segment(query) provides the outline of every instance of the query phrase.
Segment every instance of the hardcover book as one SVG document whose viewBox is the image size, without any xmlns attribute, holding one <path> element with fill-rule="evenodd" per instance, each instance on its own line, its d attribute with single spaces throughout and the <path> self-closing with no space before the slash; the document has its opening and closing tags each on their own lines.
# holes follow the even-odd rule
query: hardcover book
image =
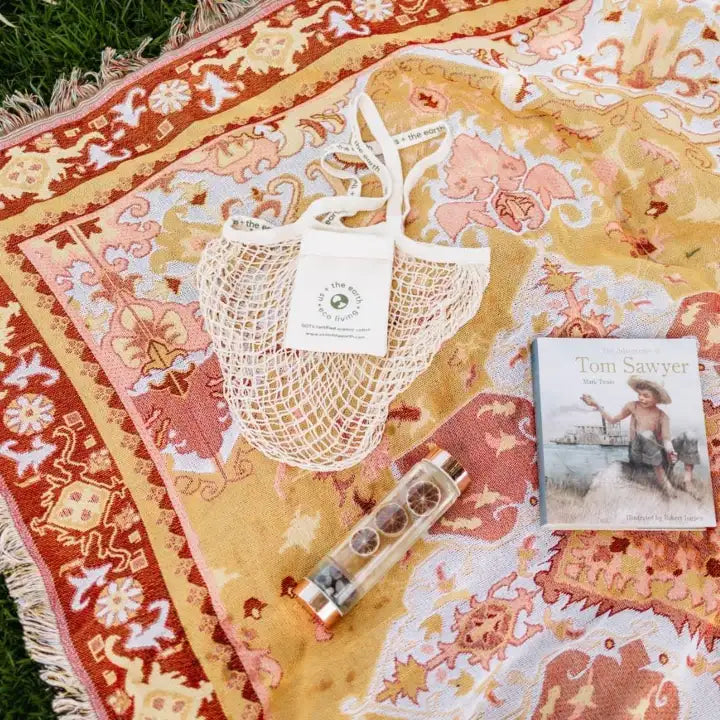
<svg viewBox="0 0 720 720">
<path fill-rule="evenodd" d="M 586 339 L 538 338 L 532 345 L 533 379 L 538 447 L 541 523 L 559 529 L 687 529 L 712 527 L 716 525 L 695 338 L 671 339 Z"/>
</svg>

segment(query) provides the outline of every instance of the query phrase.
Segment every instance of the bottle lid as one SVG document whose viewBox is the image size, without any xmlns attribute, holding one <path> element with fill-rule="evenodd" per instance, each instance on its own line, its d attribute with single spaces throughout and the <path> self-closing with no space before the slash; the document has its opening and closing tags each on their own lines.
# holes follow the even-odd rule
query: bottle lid
<svg viewBox="0 0 720 720">
<path fill-rule="evenodd" d="M 436 447 L 424 458 L 437 467 L 451 478 L 461 494 L 467 488 L 470 483 L 471 478 L 467 472 L 457 460 L 447 451 L 439 447 Z"/>
<path fill-rule="evenodd" d="M 319 620 L 327 627 L 332 626 L 342 615 L 339 609 L 317 585 L 305 577 L 295 588 L 295 595 L 301 602 L 306 610 Z"/>
</svg>

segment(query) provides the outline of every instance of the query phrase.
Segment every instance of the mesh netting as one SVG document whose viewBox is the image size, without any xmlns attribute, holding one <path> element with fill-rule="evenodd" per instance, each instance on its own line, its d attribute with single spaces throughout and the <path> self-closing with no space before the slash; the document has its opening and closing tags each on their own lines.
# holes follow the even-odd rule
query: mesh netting
<svg viewBox="0 0 720 720">
<path fill-rule="evenodd" d="M 355 354 L 307 352 L 282 347 L 300 244 L 300 229 L 297 234 L 270 244 L 221 236 L 206 247 L 197 270 L 200 305 L 223 372 L 226 399 L 247 441 L 270 458 L 303 468 L 326 471 L 350 467 L 361 460 L 380 442 L 390 402 L 426 369 L 443 342 L 452 335 L 477 312 L 488 277 L 487 263 L 459 264 L 421 260 L 396 247 L 388 323 L 388 351 L 385 357 Z"/>
</svg>

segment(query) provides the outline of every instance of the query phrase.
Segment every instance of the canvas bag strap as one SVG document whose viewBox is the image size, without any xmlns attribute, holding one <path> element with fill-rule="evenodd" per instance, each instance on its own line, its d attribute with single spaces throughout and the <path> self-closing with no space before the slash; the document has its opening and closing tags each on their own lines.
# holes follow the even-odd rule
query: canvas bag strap
<svg viewBox="0 0 720 720">
<path fill-rule="evenodd" d="M 438 136 L 438 131 L 444 131 L 443 139 L 437 149 L 415 163 L 408 173 L 403 184 L 403 209 L 402 220 L 403 228 L 410 210 L 410 193 L 427 170 L 434 165 L 438 165 L 448 157 L 452 147 L 452 136 L 449 125 L 444 121 L 418 130 L 423 130 L 427 134 L 419 142 Z"/>
<path fill-rule="evenodd" d="M 444 141 L 435 152 L 419 161 L 410 171 L 403 185 L 403 223 L 409 212 L 409 193 L 427 168 L 442 161 L 449 153 L 451 146 L 451 138 L 448 125 L 443 120 L 411 129 L 391 136 L 394 144 L 398 150 L 416 145 L 444 135 Z M 339 154 L 360 157 L 350 144 L 338 143 L 327 148 L 320 161 L 321 166 L 326 174 L 349 182 L 346 193 L 355 196 L 360 195 L 362 188 L 360 178 L 353 172 L 342 169 L 329 164 L 330 158 Z M 330 225 L 342 225 L 341 218 L 354 214 L 346 210 L 332 213 L 323 218 L 323 223 Z M 375 155 L 383 154 L 379 143 L 372 141 L 367 144 Z M 398 187 L 395 182 L 392 187 Z"/>
<path fill-rule="evenodd" d="M 322 167 L 331 175 L 351 182 L 346 195 L 319 198 L 311 203 L 298 221 L 298 225 L 312 225 L 318 222 L 317 218 L 324 216 L 323 224 L 342 228 L 346 233 L 354 230 L 342 225 L 341 218 L 361 212 L 378 210 L 387 203 L 387 222 L 395 232 L 397 241 L 413 254 L 428 255 L 427 259 L 434 259 L 435 250 L 428 249 L 404 236 L 404 223 L 410 210 L 410 192 L 428 168 L 441 162 L 450 152 L 452 141 L 449 125 L 442 121 L 419 127 L 391 136 L 370 97 L 362 93 L 353 102 L 349 116 L 351 138 L 349 143 L 329 147 L 321 160 Z M 380 180 L 383 192 L 381 197 L 360 197 L 361 183 L 355 174 L 329 166 L 326 159 L 336 152 L 358 156 Z M 444 133 L 444 137 L 440 145 L 434 152 L 418 161 L 411 169 L 403 182 L 402 167 L 398 150 L 439 136 Z M 271 230 L 273 226 L 261 219 L 233 216 L 232 221 L 236 229 L 251 230 Z M 366 143 L 362 140 L 358 120 L 361 113 L 376 140 Z M 448 248 L 455 258 L 464 252 L 475 255 L 477 250 L 467 251 L 460 249 Z M 378 159 L 376 152 L 382 155 L 388 166 Z M 443 255 L 440 261 L 452 261 Z"/>
<path fill-rule="evenodd" d="M 372 100 L 365 94 L 360 94 L 353 103 L 349 118 L 351 137 L 348 145 L 353 153 L 361 157 L 370 170 L 380 178 L 383 194 L 379 197 L 362 197 L 358 195 L 348 195 L 319 198 L 310 204 L 301 218 L 301 222 L 308 223 L 316 222 L 318 217 L 332 213 L 354 214 L 358 212 L 377 210 L 388 204 L 388 222 L 394 217 L 396 223 L 401 222 L 402 192 L 402 174 L 399 154 Z M 385 163 L 381 162 L 361 137 L 358 121 L 359 113 L 363 116 L 371 132 L 377 140 L 384 156 Z"/>
<path fill-rule="evenodd" d="M 365 211 L 375 211 L 387 204 L 393 211 L 388 210 L 388 221 L 401 225 L 402 191 L 402 175 L 399 154 L 372 100 L 365 94 L 359 94 L 351 104 L 348 121 L 351 134 L 349 142 L 334 144 L 327 149 L 319 162 L 326 173 L 340 179 L 349 181 L 349 187 L 345 195 L 322 197 L 310 203 L 295 225 L 312 226 L 318 222 L 350 232 L 354 230 L 343 225 L 340 219 Z M 362 184 L 360 178 L 353 173 L 330 166 L 327 160 L 336 153 L 360 157 L 371 172 L 380 179 L 383 194 L 379 197 L 361 197 Z M 233 230 L 246 231 L 271 230 L 277 228 L 263 219 L 235 214 L 228 222 Z M 361 113 L 376 140 L 368 144 L 362 140 L 358 119 Z M 377 151 L 391 163 L 391 170 L 379 160 L 373 149 Z"/>
</svg>

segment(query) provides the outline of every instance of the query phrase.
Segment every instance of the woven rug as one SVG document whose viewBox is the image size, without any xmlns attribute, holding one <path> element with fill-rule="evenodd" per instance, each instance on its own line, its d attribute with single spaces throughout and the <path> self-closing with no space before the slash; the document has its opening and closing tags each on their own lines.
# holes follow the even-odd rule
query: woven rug
<svg viewBox="0 0 720 720">
<path fill-rule="evenodd" d="M 709 532 L 553 532 L 540 529 L 528 344 L 533 337 L 698 337 L 713 479 L 720 481 L 720 344 L 719 29 L 713 3 L 618 0 L 444 0 L 300 0 L 266 3 L 242 18 L 186 43 L 93 96 L 0 138 L 0 473 L 0 567 L 19 606 L 29 650 L 57 690 L 56 710 L 67 717 L 330 720 L 518 718 L 522 719 L 715 718 L 720 701 L 720 535 Z M 492 246 L 491 278 L 479 314 L 443 347 L 430 368 L 392 405 L 383 442 L 362 465 L 340 473 L 314 474 L 271 462 L 243 441 L 223 401 L 221 376 L 199 316 L 192 272 L 204 245 L 232 212 L 287 224 L 317 197 L 346 191 L 318 162 L 325 146 L 347 137 L 345 109 L 362 89 L 372 96 L 392 133 L 447 118 L 456 137 L 450 159 L 427 174 L 414 193 L 408 235 L 427 242 Z M 431 439 L 454 453 L 473 475 L 472 487 L 386 579 L 331 631 L 313 623 L 292 596 L 297 582 L 424 450 Z M 418 146 L 402 151 L 406 167 L 423 151 Z"/>
</svg>

